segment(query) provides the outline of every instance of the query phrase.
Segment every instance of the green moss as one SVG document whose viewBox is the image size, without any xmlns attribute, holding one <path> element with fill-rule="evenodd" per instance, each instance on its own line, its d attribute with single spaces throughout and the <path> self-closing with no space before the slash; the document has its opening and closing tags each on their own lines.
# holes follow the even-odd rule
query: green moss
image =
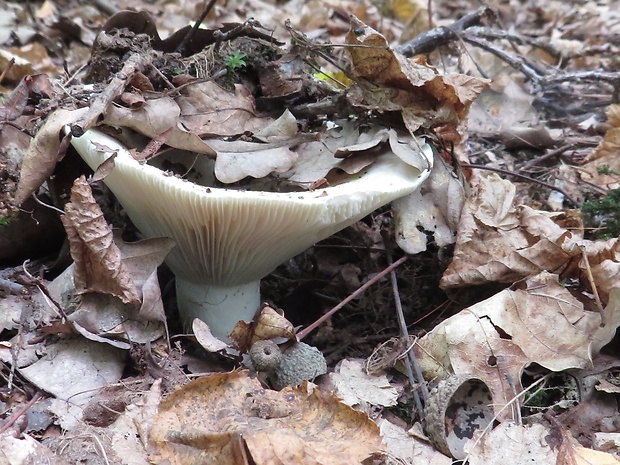
<svg viewBox="0 0 620 465">
<path fill-rule="evenodd" d="M 615 189 L 608 192 L 606 196 L 599 199 L 587 200 L 582 207 L 582 211 L 589 222 L 595 224 L 599 224 L 603 227 L 597 235 L 598 238 L 603 239 L 620 236 L 620 189 Z"/>
</svg>

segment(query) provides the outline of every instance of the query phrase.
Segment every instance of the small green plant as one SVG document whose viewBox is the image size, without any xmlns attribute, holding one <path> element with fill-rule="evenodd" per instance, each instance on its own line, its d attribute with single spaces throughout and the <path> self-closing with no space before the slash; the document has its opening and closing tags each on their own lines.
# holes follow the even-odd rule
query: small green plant
<svg viewBox="0 0 620 465">
<path fill-rule="evenodd" d="M 8 216 L 6 217 L 1 217 L 0 220 L 0 226 L 7 226 L 11 221 L 12 217 Z"/>
<path fill-rule="evenodd" d="M 620 176 L 620 172 L 613 170 L 608 166 L 610 165 L 603 165 L 598 167 L 597 168 L 597 173 L 600 175 L 606 175 L 610 176 L 614 175 L 616 176 Z"/>
<path fill-rule="evenodd" d="M 229 71 L 234 71 L 241 68 L 245 67 L 247 64 L 244 59 L 247 55 L 241 51 L 237 51 L 232 55 L 228 56 L 225 61 L 226 67 Z"/>
<path fill-rule="evenodd" d="M 598 199 L 585 201 L 582 207 L 582 212 L 593 222 L 597 222 L 602 224 L 604 228 L 598 236 L 602 239 L 620 236 L 620 188 L 609 191 L 605 197 Z"/>
</svg>

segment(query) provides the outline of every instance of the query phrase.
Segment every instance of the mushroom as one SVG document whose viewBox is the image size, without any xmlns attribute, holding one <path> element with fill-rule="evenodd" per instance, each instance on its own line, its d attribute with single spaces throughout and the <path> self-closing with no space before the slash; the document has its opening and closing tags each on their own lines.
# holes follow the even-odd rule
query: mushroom
<svg viewBox="0 0 620 465">
<path fill-rule="evenodd" d="M 354 223 L 379 207 L 416 190 L 429 174 L 432 163 L 432 149 L 427 145 L 423 147 L 422 156 L 428 163 L 428 168 L 422 171 L 405 163 L 391 153 L 379 156 L 376 162 L 341 184 L 311 191 L 289 193 L 239 190 L 204 186 L 173 176 L 158 168 L 136 160 L 122 144 L 99 131 L 90 129 L 70 142 L 93 170 L 115 153 L 114 167 L 104 181 L 115 195 L 141 233 L 147 237 L 165 236 L 176 240 L 176 246 L 165 260 L 175 275 L 179 312 L 185 328 L 190 328 L 194 318 L 199 318 L 208 324 L 213 334 L 225 339 L 239 320 L 251 321 L 260 304 L 259 281 L 282 263 L 303 251 L 315 243 Z"/>
</svg>

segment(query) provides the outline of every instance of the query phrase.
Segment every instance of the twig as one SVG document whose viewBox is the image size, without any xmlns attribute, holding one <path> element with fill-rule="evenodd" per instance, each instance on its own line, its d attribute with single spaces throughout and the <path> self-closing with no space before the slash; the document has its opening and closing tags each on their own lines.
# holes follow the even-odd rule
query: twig
<svg viewBox="0 0 620 465">
<path fill-rule="evenodd" d="M 132 53 L 127 60 L 120 72 L 117 73 L 106 87 L 104 91 L 96 95 L 92 101 L 88 111 L 81 120 L 77 122 L 74 126 L 78 126 L 83 132 L 94 125 L 101 114 L 105 112 L 110 104 L 114 99 L 122 94 L 127 84 L 137 72 L 141 72 L 147 69 L 151 62 L 151 57 L 149 53 Z"/>
<path fill-rule="evenodd" d="M 534 65 L 528 62 L 525 58 L 514 56 L 505 51 L 498 48 L 494 45 L 486 40 L 478 37 L 472 34 L 464 33 L 461 37 L 466 42 L 482 49 L 496 56 L 510 66 L 522 73 L 531 80 L 538 83 L 543 79 L 542 75 L 542 71 L 537 69 Z"/>
<path fill-rule="evenodd" d="M 175 52 L 181 53 L 182 55 L 187 45 L 187 44 L 195 34 L 204 20 L 213 8 L 217 0 L 210 0 L 209 3 L 188 33 L 185 36 L 179 45 L 176 47 Z"/>
<path fill-rule="evenodd" d="M 52 205 L 47 204 L 45 203 L 37 197 L 36 193 L 33 193 L 32 196 L 33 200 L 37 203 L 46 208 L 48 208 L 59 213 L 59 214 L 64 215 L 65 213 L 64 211 Z"/>
<path fill-rule="evenodd" d="M 586 275 L 590 284 L 591 289 L 594 296 L 595 301 L 600 314 L 603 319 L 602 323 L 605 324 L 604 317 L 604 309 L 599 294 L 589 261 L 589 259 L 584 246 L 578 246 L 581 250 L 582 254 L 582 258 L 584 262 L 585 266 Z"/>
<path fill-rule="evenodd" d="M 562 53 L 556 49 L 549 43 L 541 40 L 523 36 L 517 33 L 480 26 L 475 26 L 468 29 L 466 33 L 487 39 L 491 39 L 513 41 L 521 45 L 530 45 L 540 49 L 548 53 L 557 59 L 561 58 Z"/>
<path fill-rule="evenodd" d="M 1 85 L 4 80 L 4 79 L 14 65 L 15 63 L 15 58 L 11 58 L 6 67 L 2 72 L 0 75 L 0 83 Z"/>
<path fill-rule="evenodd" d="M 425 32 L 417 36 L 413 39 L 398 47 L 396 51 L 407 57 L 410 57 L 415 55 L 428 53 L 443 45 L 447 44 L 458 39 L 460 32 L 467 28 L 478 24 L 485 19 L 490 17 L 495 14 L 490 8 L 485 6 L 472 13 L 467 14 L 449 26 L 445 27 L 438 27 Z"/>
<path fill-rule="evenodd" d="M 542 78 L 541 83 L 546 84 L 560 83 L 568 81 L 573 81 L 580 82 L 587 80 L 596 82 L 603 81 L 616 85 L 620 80 L 620 72 L 609 72 L 597 70 L 592 71 L 581 71 L 551 75 Z"/>
<path fill-rule="evenodd" d="M 63 308 L 54 298 L 50 293 L 46 285 L 42 283 L 40 279 L 34 276 L 27 270 L 26 265 L 28 261 L 25 261 L 22 265 L 22 269 L 25 274 L 30 280 L 30 284 L 35 285 L 42 294 L 45 299 L 57 310 L 56 313 L 58 315 L 63 319 L 63 323 L 68 323 L 73 329 L 73 323 L 69 319 Z"/>
<path fill-rule="evenodd" d="M 526 171 L 549 159 L 562 155 L 565 152 L 580 145 L 586 145 L 589 141 L 585 139 L 579 139 L 552 150 L 541 156 L 534 159 L 530 160 L 520 167 L 520 171 Z"/>
<path fill-rule="evenodd" d="M 327 320 L 339 310 L 370 287 L 407 260 L 408 256 L 404 256 L 392 264 L 361 286 L 345 299 L 313 323 L 296 334 L 299 341 L 300 341 L 304 338 L 311 332 Z"/>
<path fill-rule="evenodd" d="M 568 201 L 578 208 L 579 205 L 570 195 L 560 188 L 545 182 L 532 178 L 528 176 L 511 171 L 498 168 L 491 167 L 484 165 L 477 164 L 461 163 L 461 166 L 476 169 L 486 170 L 495 172 L 510 176 L 512 176 L 534 183 L 541 185 L 547 188 L 558 192 L 564 195 L 567 201 Z"/>
<path fill-rule="evenodd" d="M 111 16 L 119 12 L 120 10 L 117 6 L 113 4 L 108 0 L 93 0 L 93 4 L 94 3 L 96 7 L 98 7 L 100 11 Z"/>
<path fill-rule="evenodd" d="M 22 416 L 27 412 L 29 408 L 33 406 L 42 396 L 38 391 L 31 399 L 31 400 L 22 407 L 19 411 L 12 415 L 6 423 L 0 427 L 0 435 L 9 428 Z"/>
<path fill-rule="evenodd" d="M 414 401 L 420 417 L 422 420 L 424 417 L 424 410 L 418 392 L 419 389 L 425 402 L 427 401 L 429 394 L 421 369 L 413 350 L 408 350 L 407 356 L 404 360 L 407 373 L 413 392 Z M 409 341 L 409 336 L 407 326 L 403 313 L 395 270 L 390 271 L 390 279 L 394 296 L 397 317 L 401 335 L 404 341 Z M 384 241 L 386 248 L 386 256 L 389 266 L 393 263 L 392 257 L 389 251 L 387 236 L 384 236 Z"/>
</svg>

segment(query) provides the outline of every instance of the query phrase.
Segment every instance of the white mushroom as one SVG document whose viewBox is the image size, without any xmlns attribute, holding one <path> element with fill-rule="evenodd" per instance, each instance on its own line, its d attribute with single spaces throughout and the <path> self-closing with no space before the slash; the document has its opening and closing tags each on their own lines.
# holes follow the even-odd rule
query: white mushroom
<svg viewBox="0 0 620 465">
<path fill-rule="evenodd" d="M 165 173 L 161 169 L 136 161 L 127 149 L 114 139 L 96 130 L 87 130 L 83 136 L 72 140 L 72 144 L 84 160 L 94 169 L 116 151 L 115 167 L 105 179 L 107 185 L 116 196 L 138 229 L 147 237 L 164 236 L 176 240 L 176 246 L 165 260 L 175 274 L 179 311 L 185 327 L 189 329 L 194 318 L 199 318 L 206 322 L 214 335 L 225 338 L 239 320 L 250 321 L 260 304 L 259 281 L 282 263 L 305 250 L 310 246 L 359 220 L 377 208 L 414 191 L 428 176 L 432 162 L 432 150 L 425 145 L 421 155 L 428 161 L 429 169 L 421 171 L 403 162 L 391 153 L 380 156 L 377 161 L 354 177 L 341 184 L 312 191 L 288 193 L 238 190 L 202 186 Z"/>
</svg>

